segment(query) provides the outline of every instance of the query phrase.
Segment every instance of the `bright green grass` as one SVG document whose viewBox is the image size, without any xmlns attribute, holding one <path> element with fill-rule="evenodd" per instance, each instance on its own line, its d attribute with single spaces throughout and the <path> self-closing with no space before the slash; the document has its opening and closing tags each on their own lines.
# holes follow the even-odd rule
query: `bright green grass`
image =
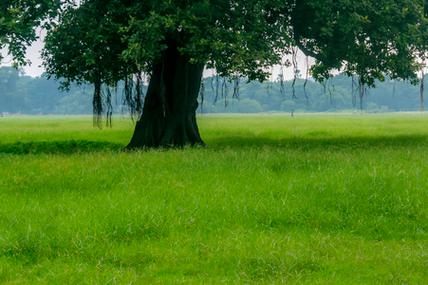
<svg viewBox="0 0 428 285">
<path fill-rule="evenodd" d="M 418 115 L 339 115 L 300 115 L 294 118 L 277 116 L 235 116 L 205 117 L 200 119 L 201 132 L 208 146 L 204 148 L 130 153 L 120 152 L 132 134 L 132 121 L 116 119 L 113 129 L 98 130 L 93 128 L 89 117 L 56 117 L 0 118 L 0 283 L 21 284 L 219 284 L 428 284 L 428 116 Z"/>
</svg>

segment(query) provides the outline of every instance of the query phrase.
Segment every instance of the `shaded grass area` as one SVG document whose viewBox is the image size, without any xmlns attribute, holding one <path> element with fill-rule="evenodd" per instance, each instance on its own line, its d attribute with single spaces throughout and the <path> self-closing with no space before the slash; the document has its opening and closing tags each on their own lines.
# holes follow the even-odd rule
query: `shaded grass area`
<svg viewBox="0 0 428 285">
<path fill-rule="evenodd" d="M 218 150 L 233 147 L 244 147 L 248 148 L 261 147 L 286 148 L 289 150 L 312 150 L 330 148 L 334 148 L 338 150 L 349 148 L 381 148 L 385 147 L 404 148 L 419 146 L 421 144 L 428 142 L 428 136 L 416 135 L 383 136 L 375 137 L 364 136 L 354 137 L 327 138 L 323 139 L 311 138 L 297 138 L 279 139 L 259 138 L 234 137 L 233 135 L 227 138 L 219 138 L 211 140 L 210 143 Z M 17 142 L 6 144 L 0 144 L 0 154 L 26 155 L 31 154 L 61 154 L 68 155 L 78 153 L 87 153 L 107 151 L 125 151 L 122 144 L 103 141 L 69 140 L 61 141 L 45 141 L 23 142 Z M 166 148 L 160 151 L 167 151 Z M 150 151 L 149 149 L 144 151 Z"/>
<path fill-rule="evenodd" d="M 90 152 L 103 151 L 117 151 L 122 149 L 123 147 L 119 144 L 112 143 L 108 142 L 86 141 L 82 140 L 70 140 L 68 141 L 53 141 L 31 142 L 18 142 L 6 144 L 0 144 L 0 153 L 7 154 L 23 155 L 32 154 L 69 154 Z"/>
<path fill-rule="evenodd" d="M 222 117 L 201 118 L 201 130 L 209 147 L 193 149 L 125 153 L 118 150 L 125 145 L 132 132 L 132 125 L 127 121 L 118 120 L 115 129 L 94 130 L 88 118 L 50 118 L 0 119 L 0 282 L 24 284 L 33 283 L 83 283 L 94 284 L 164 283 L 326 284 L 425 284 L 428 279 L 427 230 L 428 116 L 306 116 L 290 118 L 280 116 Z"/>
</svg>

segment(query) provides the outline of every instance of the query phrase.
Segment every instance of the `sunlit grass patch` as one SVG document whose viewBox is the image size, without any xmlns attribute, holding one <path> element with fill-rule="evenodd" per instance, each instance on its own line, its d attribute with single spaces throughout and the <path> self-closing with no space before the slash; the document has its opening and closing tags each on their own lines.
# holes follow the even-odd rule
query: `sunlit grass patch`
<svg viewBox="0 0 428 285">
<path fill-rule="evenodd" d="M 0 118 L 0 282 L 19 283 L 219 283 L 270 284 L 274 283 L 339 284 L 423 284 L 427 282 L 428 172 L 428 117 L 422 115 L 350 116 L 298 116 L 294 118 L 277 116 L 209 116 L 200 118 L 201 131 L 208 147 L 194 149 L 129 152 L 122 151 L 132 132 L 132 124 L 127 120 L 116 119 L 114 129 L 93 129 L 90 117 L 48 118 Z"/>
</svg>

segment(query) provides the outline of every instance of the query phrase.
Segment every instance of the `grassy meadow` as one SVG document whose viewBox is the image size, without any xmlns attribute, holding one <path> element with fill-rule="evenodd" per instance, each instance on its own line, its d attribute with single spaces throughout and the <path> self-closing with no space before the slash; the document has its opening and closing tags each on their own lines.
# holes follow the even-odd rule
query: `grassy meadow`
<svg viewBox="0 0 428 285">
<path fill-rule="evenodd" d="M 428 115 L 414 114 L 390 115 L 298 115 L 293 118 L 286 115 L 230 116 L 205 116 L 199 119 L 202 136 L 207 144 L 205 148 L 160 151 L 122 152 L 132 133 L 133 123 L 128 119 L 114 118 L 112 129 L 94 129 L 90 117 L 22 117 L 0 118 L 0 283 L 11 284 L 306 284 L 428 284 Z"/>
</svg>

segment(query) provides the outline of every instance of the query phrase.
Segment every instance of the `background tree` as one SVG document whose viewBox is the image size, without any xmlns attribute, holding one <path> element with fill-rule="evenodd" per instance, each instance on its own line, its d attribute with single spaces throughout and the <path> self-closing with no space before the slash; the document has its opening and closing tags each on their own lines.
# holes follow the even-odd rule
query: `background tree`
<svg viewBox="0 0 428 285">
<path fill-rule="evenodd" d="M 265 80 L 272 65 L 280 63 L 285 55 L 292 54 L 293 48 L 297 46 L 307 55 L 315 58 L 316 62 L 311 71 L 315 78 L 321 80 L 329 77 L 332 70 L 340 70 L 348 74 L 357 74 L 361 85 L 373 85 L 375 79 L 396 78 L 416 80 L 416 71 L 420 68 L 416 60 L 419 54 L 426 50 L 427 31 L 423 0 L 364 0 L 360 1 L 338 0 L 308 0 L 304 1 L 286 0 L 182 0 L 178 1 L 160 0 L 135 1 L 123 0 L 83 0 L 80 5 L 70 5 L 60 17 L 56 27 L 48 34 L 43 55 L 48 73 L 64 80 L 64 84 L 91 82 L 95 87 L 93 106 L 96 114 L 100 115 L 102 111 L 103 86 L 116 86 L 118 81 L 125 80 L 125 97 L 132 110 L 142 113 L 128 148 L 203 144 L 196 121 L 197 100 L 204 68 L 215 68 L 219 75 L 231 77 L 245 77 L 249 80 Z M 150 81 L 142 110 L 140 101 L 142 73 L 149 74 Z M 104 87 L 107 107 L 111 89 Z"/>
</svg>

